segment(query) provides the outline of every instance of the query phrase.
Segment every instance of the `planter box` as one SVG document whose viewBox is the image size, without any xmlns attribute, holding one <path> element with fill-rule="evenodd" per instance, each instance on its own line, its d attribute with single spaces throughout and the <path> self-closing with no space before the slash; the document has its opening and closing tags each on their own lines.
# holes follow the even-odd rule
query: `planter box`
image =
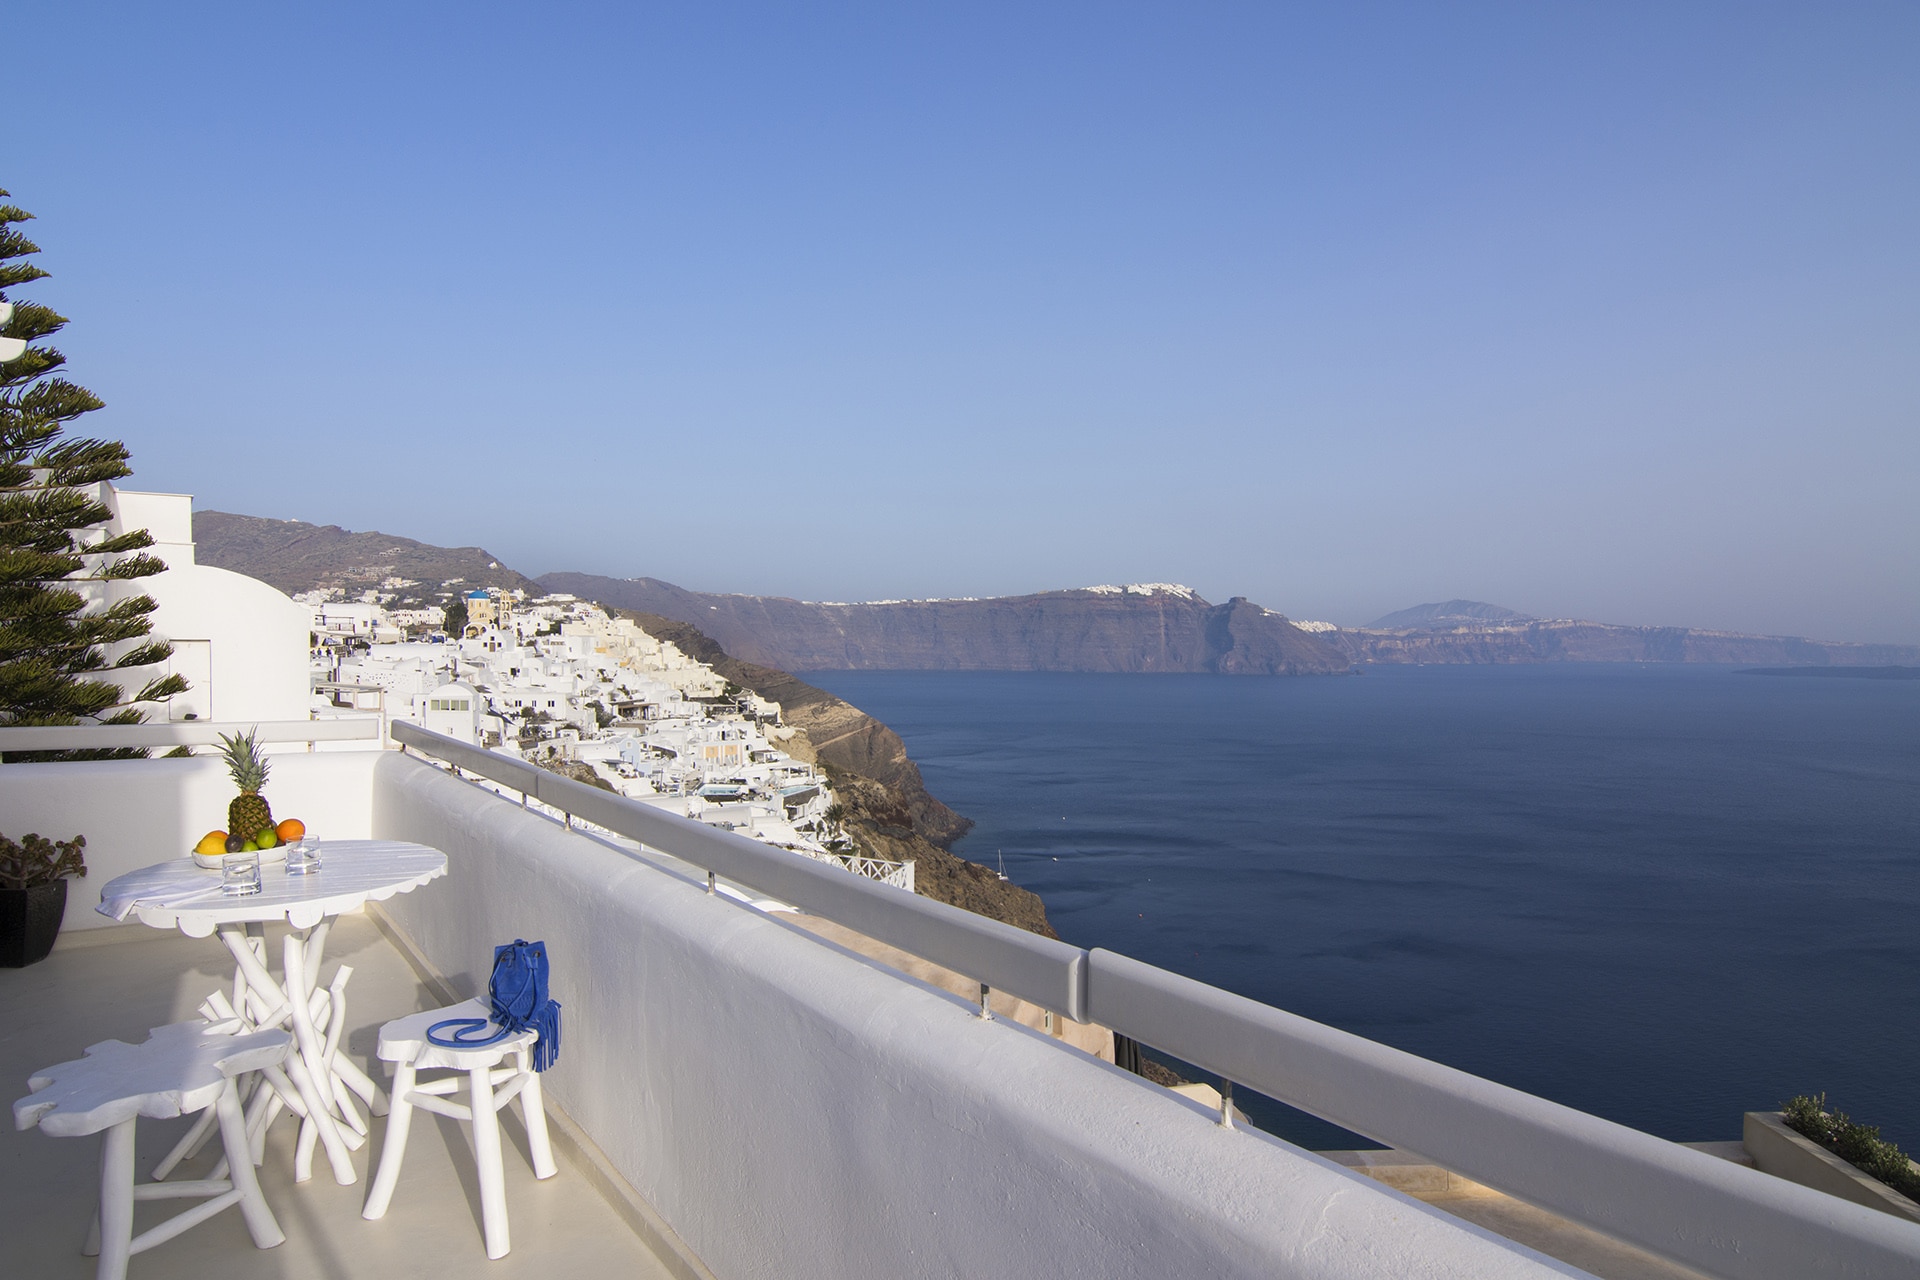
<svg viewBox="0 0 1920 1280">
<path fill-rule="evenodd" d="M 0 889 L 0 967 L 24 967 L 42 960 L 50 953 L 60 929 L 67 898 L 67 880 L 59 880 L 22 889 Z"/>
<path fill-rule="evenodd" d="M 1780 1113 L 1745 1113 L 1743 1128 L 1744 1145 L 1759 1170 L 1911 1221 L 1920 1222 L 1920 1205 L 1787 1126 Z"/>
</svg>

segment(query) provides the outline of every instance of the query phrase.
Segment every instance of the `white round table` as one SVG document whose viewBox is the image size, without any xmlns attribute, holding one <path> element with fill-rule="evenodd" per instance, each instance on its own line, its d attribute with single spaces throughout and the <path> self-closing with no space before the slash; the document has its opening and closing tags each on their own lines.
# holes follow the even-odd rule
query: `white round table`
<svg viewBox="0 0 1920 1280">
<path fill-rule="evenodd" d="M 328 840 L 308 842 L 320 850 L 321 868 L 304 875 L 288 875 L 285 862 L 263 863 L 261 893 L 237 897 L 224 894 L 221 871 L 202 868 L 186 856 L 123 874 L 102 887 L 99 912 L 121 922 L 131 916 L 154 928 L 176 928 L 189 937 L 209 937 L 221 924 L 286 922 L 303 931 L 368 901 L 382 901 L 446 874 L 447 856 L 426 846 L 404 842 L 367 840 Z"/>
<path fill-rule="evenodd" d="M 303 875 L 289 875 L 284 862 L 262 864 L 260 893 L 227 896 L 220 871 L 201 868 L 188 856 L 122 874 L 103 887 L 98 911 L 118 921 L 133 917 L 154 928 L 174 928 L 191 938 L 217 934 L 237 962 L 232 999 L 217 991 L 207 1004 L 218 1017 L 237 1016 L 256 1029 L 290 1025 L 300 1048 L 284 1069 L 265 1072 L 274 1089 L 259 1093 L 248 1117 L 257 1155 L 266 1128 L 283 1105 L 303 1119 L 295 1160 L 296 1182 L 309 1178 L 315 1141 L 325 1148 L 337 1181 L 345 1186 L 357 1180 L 348 1153 L 364 1143 L 368 1125 L 344 1095 L 351 1089 L 377 1114 L 385 1108 L 376 1085 L 337 1048 L 344 1029 L 344 985 L 351 968 L 341 965 L 328 991 L 316 992 L 318 973 L 332 916 L 409 891 L 447 874 L 446 854 L 415 843 L 369 840 L 311 841 L 320 851 L 320 868 Z M 293 927 L 283 942 L 283 976 L 277 981 L 266 968 L 265 924 L 283 921 Z M 155 1172 L 161 1177 L 196 1148 L 201 1134 L 191 1131 Z"/>
</svg>

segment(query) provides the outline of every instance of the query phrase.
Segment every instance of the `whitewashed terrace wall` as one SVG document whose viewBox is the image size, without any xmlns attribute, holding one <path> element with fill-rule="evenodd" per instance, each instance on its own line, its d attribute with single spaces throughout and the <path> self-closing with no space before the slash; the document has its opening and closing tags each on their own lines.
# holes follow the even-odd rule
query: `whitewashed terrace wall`
<svg viewBox="0 0 1920 1280">
<path fill-rule="evenodd" d="M 119 874 L 169 858 L 185 856 L 206 831 L 225 827 L 228 804 L 237 793 L 224 763 L 215 757 L 0 765 L 0 832 L 17 841 L 31 831 L 55 840 L 85 835 L 88 877 L 70 881 L 62 933 L 116 926 L 96 911 L 100 887 Z M 365 838 L 371 834 L 373 768 L 383 753 L 368 751 L 310 753 L 297 749 L 270 754 L 270 781 L 263 790 L 277 818 L 300 817 L 316 837 Z"/>
<path fill-rule="evenodd" d="M 706 894 L 702 882 L 621 854 L 411 758 L 386 753 L 375 760 L 373 835 L 426 842 L 449 852 L 450 876 L 382 907 L 463 994 L 484 991 L 493 944 L 518 937 L 547 940 L 564 1021 L 562 1060 L 545 1082 L 550 1096 L 596 1141 L 616 1168 L 716 1275 L 728 1280 L 799 1276 L 1266 1277 L 1329 1280 L 1380 1276 L 1510 1278 L 1579 1274 L 1258 1132 L 1221 1130 L 1206 1109 L 1020 1026 L 976 1020 L 966 1004 L 727 899 Z"/>
</svg>

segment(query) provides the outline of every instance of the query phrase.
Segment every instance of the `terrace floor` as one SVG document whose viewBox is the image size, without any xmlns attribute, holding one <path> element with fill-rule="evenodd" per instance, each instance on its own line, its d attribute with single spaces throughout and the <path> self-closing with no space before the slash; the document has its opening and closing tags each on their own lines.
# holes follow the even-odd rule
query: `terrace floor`
<svg viewBox="0 0 1920 1280">
<path fill-rule="evenodd" d="M 236 1208 L 134 1258 L 128 1272 L 133 1279 L 219 1275 L 308 1278 L 486 1276 L 493 1280 L 554 1275 L 656 1277 L 687 1274 L 654 1255 L 557 1140 L 560 1175 L 543 1183 L 532 1176 L 516 1108 L 502 1126 L 513 1252 L 493 1264 L 485 1256 L 467 1125 L 417 1111 L 400 1185 L 386 1218 L 372 1223 L 359 1217 L 371 1170 L 384 1138 L 384 1119 L 374 1119 L 371 1139 L 354 1157 L 359 1183 L 338 1187 L 321 1155 L 310 1182 L 292 1182 L 295 1121 L 282 1117 L 270 1134 L 261 1185 L 288 1240 L 273 1251 L 255 1250 Z M 216 939 L 189 939 L 134 926 L 75 937 L 38 966 L 0 970 L 0 1082 L 7 1102 L 26 1093 L 26 1079 L 38 1068 L 81 1057 L 86 1046 L 109 1038 L 139 1043 L 150 1027 L 192 1018 L 201 998 L 230 982 L 232 962 Z M 11 1132 L 0 1138 L 0 1240 L 6 1241 L 6 1274 L 54 1279 L 93 1277 L 96 1261 L 79 1253 L 97 1198 L 98 1140 L 52 1138 L 38 1131 Z M 369 917 L 340 917 L 330 937 L 323 979 L 341 962 L 354 967 L 348 993 L 351 1026 L 344 1050 L 383 1083 L 383 1064 L 370 1061 L 378 1026 L 385 1020 L 440 1004 Z M 190 1121 L 140 1121 L 135 1167 L 143 1178 Z M 136 1232 L 185 1203 L 176 1201 L 137 1205 Z M 194 1176 L 217 1156 L 217 1141 L 179 1176 Z M 95 940 L 106 932 L 130 939 Z"/>
</svg>

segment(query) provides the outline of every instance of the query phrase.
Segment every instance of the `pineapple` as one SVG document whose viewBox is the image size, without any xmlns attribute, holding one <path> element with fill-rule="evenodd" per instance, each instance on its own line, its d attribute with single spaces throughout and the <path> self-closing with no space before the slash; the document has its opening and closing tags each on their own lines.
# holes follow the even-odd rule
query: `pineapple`
<svg viewBox="0 0 1920 1280">
<path fill-rule="evenodd" d="M 268 778 L 268 765 L 257 744 L 254 732 L 243 735 L 220 735 L 220 752 L 227 762 L 232 778 L 241 793 L 229 805 L 227 829 L 230 835 L 249 840 L 275 825 L 268 802 L 258 793 Z"/>
</svg>

